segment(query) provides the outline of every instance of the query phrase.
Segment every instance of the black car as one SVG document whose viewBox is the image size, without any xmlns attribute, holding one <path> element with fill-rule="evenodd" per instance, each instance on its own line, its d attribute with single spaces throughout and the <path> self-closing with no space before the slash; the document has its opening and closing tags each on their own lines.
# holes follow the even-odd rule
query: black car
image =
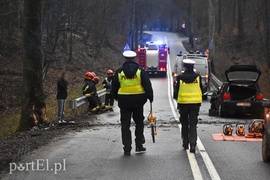
<svg viewBox="0 0 270 180">
<path fill-rule="evenodd" d="M 248 65 L 236 65 L 231 67 L 225 71 L 226 79 L 227 77 L 227 82 L 224 82 L 222 86 L 218 90 L 213 92 L 210 102 L 211 104 L 211 108 L 209 111 L 209 115 L 219 114 L 220 117 L 225 117 L 229 115 L 236 114 L 250 114 L 254 115 L 259 118 L 263 116 L 263 106 L 262 108 L 263 97 L 261 93 L 257 82 L 261 74 L 261 70 L 258 70 L 256 66 Z"/>
</svg>

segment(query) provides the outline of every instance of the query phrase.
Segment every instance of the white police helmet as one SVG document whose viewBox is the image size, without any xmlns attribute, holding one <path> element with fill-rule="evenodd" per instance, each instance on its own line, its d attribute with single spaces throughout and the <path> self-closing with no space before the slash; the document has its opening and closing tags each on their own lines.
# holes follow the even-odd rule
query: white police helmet
<svg viewBox="0 0 270 180">
<path fill-rule="evenodd" d="M 123 56 L 126 58 L 130 58 L 128 59 L 132 58 L 135 58 L 137 55 L 137 53 L 133 51 L 129 50 L 123 52 Z"/>
<path fill-rule="evenodd" d="M 195 61 L 188 59 L 184 59 L 183 62 L 183 67 L 189 68 L 193 68 L 195 63 L 197 63 Z"/>
<path fill-rule="evenodd" d="M 184 59 L 183 62 L 185 64 L 193 64 L 193 66 L 196 62 L 190 59 Z"/>
</svg>

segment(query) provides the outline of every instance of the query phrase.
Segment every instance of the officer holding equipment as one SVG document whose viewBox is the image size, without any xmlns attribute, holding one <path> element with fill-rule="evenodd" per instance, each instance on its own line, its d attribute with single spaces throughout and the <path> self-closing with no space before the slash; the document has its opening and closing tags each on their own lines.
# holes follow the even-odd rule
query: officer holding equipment
<svg viewBox="0 0 270 180">
<path fill-rule="evenodd" d="M 124 155 L 129 155 L 132 148 L 132 141 L 130 128 L 131 120 L 131 116 L 135 122 L 136 126 L 135 134 L 136 138 L 135 140 L 136 146 L 135 152 L 139 152 L 146 151 L 146 149 L 143 145 L 145 141 L 143 132 L 144 132 L 144 122 L 143 108 L 148 99 L 153 103 L 153 91 L 152 87 L 151 82 L 147 74 L 134 60 L 137 55 L 134 51 L 127 50 L 123 54 L 126 60 L 122 67 L 117 70 L 114 77 L 112 85 L 112 93 L 115 99 L 118 100 L 118 105 L 120 109 L 121 122 L 122 142 L 124 146 Z"/>
</svg>

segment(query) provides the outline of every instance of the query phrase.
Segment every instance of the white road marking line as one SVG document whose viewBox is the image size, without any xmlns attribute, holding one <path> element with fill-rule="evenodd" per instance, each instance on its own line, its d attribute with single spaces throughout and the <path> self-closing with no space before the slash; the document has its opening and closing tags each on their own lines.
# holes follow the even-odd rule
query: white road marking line
<svg viewBox="0 0 270 180">
<path fill-rule="evenodd" d="M 175 104 L 174 99 L 173 101 L 172 96 L 173 91 L 172 89 L 171 82 L 173 81 L 171 72 L 170 61 L 169 55 L 168 54 L 167 61 L 167 69 L 168 85 L 168 97 L 170 105 L 173 115 L 175 119 L 175 120 L 179 122 L 179 118 L 176 111 L 177 107 L 176 109 L 177 106 Z"/>
<path fill-rule="evenodd" d="M 209 156 L 204 147 L 199 137 L 197 137 L 197 148 L 198 148 L 204 162 L 211 178 L 213 180 L 221 180 L 221 179 Z"/>
<path fill-rule="evenodd" d="M 212 180 L 221 180 L 221 179 L 209 156 L 204 147 L 198 135 L 197 140 L 197 147 L 201 155 L 207 169 Z M 179 121 L 176 110 L 177 108 L 177 103 L 174 101 L 172 97 L 173 93 L 172 87 L 170 83 L 173 81 L 172 76 L 172 74 L 170 62 L 170 57 L 168 54 L 167 62 L 167 66 L 168 86 L 168 96 L 172 112 L 173 112 L 173 115 L 176 121 Z M 203 179 L 203 178 L 201 173 L 196 159 L 195 154 L 191 153 L 187 150 L 187 153 L 193 176 L 195 180 L 199 180 Z M 181 124 L 177 125 L 179 126 L 180 134 L 181 132 Z M 166 43 L 168 44 L 167 40 L 166 38 Z"/>
<path fill-rule="evenodd" d="M 198 163 L 196 157 L 194 153 L 190 153 L 189 150 L 186 150 L 186 151 L 190 165 L 191 169 L 193 174 L 194 180 L 203 180 L 203 179 Z M 179 129 L 179 130 L 181 134 L 181 124 L 178 125 Z"/>
</svg>

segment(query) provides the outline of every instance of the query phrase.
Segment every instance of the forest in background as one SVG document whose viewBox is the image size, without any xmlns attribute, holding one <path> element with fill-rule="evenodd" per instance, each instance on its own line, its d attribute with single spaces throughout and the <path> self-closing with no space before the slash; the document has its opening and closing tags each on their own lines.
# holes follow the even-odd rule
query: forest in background
<svg viewBox="0 0 270 180">
<path fill-rule="evenodd" d="M 27 47 L 24 40 L 25 32 L 29 26 L 29 22 L 36 24 L 30 21 L 41 21 L 41 26 L 40 33 L 35 33 L 41 35 L 42 69 L 42 79 L 34 78 L 28 81 L 28 86 L 33 86 L 30 82 L 43 81 L 37 85 L 43 88 L 40 94 L 47 104 L 47 115 L 50 121 L 55 118 L 56 109 L 55 105 L 56 83 L 62 72 L 67 71 L 71 79 L 69 87 L 70 94 L 69 99 L 81 96 L 81 87 L 84 77 L 85 71 L 94 71 L 101 77 L 105 75 L 108 68 L 117 69 L 123 62 L 122 53 L 124 45 L 128 42 L 133 49 L 137 46 L 138 42 L 143 38 L 143 28 L 149 29 L 172 30 L 173 22 L 169 19 L 161 18 L 165 13 L 167 17 L 171 17 L 171 13 L 160 3 L 156 3 L 150 0 L 116 0 L 112 1 L 106 0 L 43 0 L 39 1 L 29 0 L 1 0 L 0 3 L 0 72 L 0 111 L 2 118 L 0 119 L 12 127 L 4 132 L 14 132 L 18 127 L 13 127 L 13 124 L 17 125 L 20 118 L 20 105 L 28 104 L 23 97 L 23 81 L 23 65 L 25 58 Z M 32 18 L 40 14 L 41 18 Z M 168 7 L 174 7 L 171 3 Z M 34 41 L 39 42 L 36 38 Z M 39 47 L 35 50 L 39 51 Z"/>
<path fill-rule="evenodd" d="M 262 75 L 260 79 L 260 86 L 266 98 L 270 98 L 270 93 L 268 90 L 270 86 L 270 36 L 269 32 L 270 28 L 269 16 L 270 18 L 269 5 L 269 0 L 199 0 L 186 1 L 176 0 L 179 6 L 185 7 L 187 13 L 188 31 L 188 35 L 193 38 L 198 38 L 198 40 L 194 42 L 194 49 L 198 48 L 198 49 L 203 50 L 207 48 L 210 50 L 210 57 L 212 65 L 212 70 L 221 80 L 225 80 L 224 74 L 224 70 L 235 64 L 250 64 L 255 65 L 262 71 Z"/>
<path fill-rule="evenodd" d="M 42 79 L 45 103 L 47 101 L 47 111 L 49 118 L 53 118 L 55 109 L 54 102 L 56 87 L 56 82 L 62 72 L 68 71 L 71 77 L 70 90 L 74 91 L 69 98 L 73 98 L 81 94 L 80 89 L 85 71 L 95 71 L 99 76 L 103 76 L 108 68 L 116 69 L 123 61 L 121 53 L 126 42 L 134 49 L 143 37 L 142 30 L 152 30 L 169 31 L 183 33 L 190 37 L 190 48 L 202 50 L 209 49 L 213 70 L 220 78 L 224 78 L 223 74 L 224 70 L 233 64 L 255 64 L 261 69 L 263 73 L 260 83 L 266 97 L 270 97 L 268 91 L 270 87 L 269 70 L 270 63 L 269 10 L 269 0 L 165 0 L 56 0 L 40 0 L 42 6 L 41 13 L 41 34 L 42 66 Z M 0 7 L 0 112 L 4 119 L 17 121 L 19 117 L 20 107 L 23 102 L 22 98 L 24 46 L 23 41 L 23 30 L 25 26 L 25 2 L 38 2 L 33 0 L 0 0 Z M 181 27 L 182 23 L 186 23 L 186 30 Z"/>
</svg>

